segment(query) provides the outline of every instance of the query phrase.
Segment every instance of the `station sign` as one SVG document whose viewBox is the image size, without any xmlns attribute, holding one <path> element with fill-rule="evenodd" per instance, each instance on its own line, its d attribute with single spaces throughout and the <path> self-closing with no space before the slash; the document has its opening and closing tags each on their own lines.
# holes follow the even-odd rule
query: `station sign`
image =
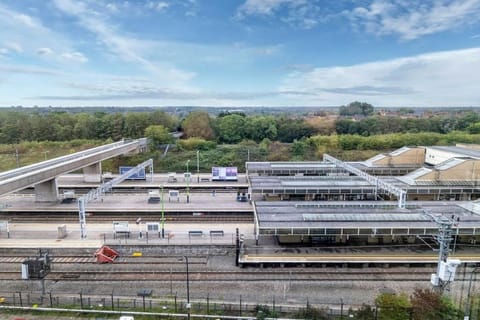
<svg viewBox="0 0 480 320">
<path fill-rule="evenodd" d="M 212 181 L 237 181 L 237 177 L 238 173 L 237 167 L 212 167 Z"/>
<path fill-rule="evenodd" d="M 144 167 L 142 170 L 141 168 L 138 172 L 131 175 L 126 179 L 130 180 L 146 180 L 146 175 Z M 135 167 L 127 166 L 120 166 L 119 168 L 119 172 L 121 175 L 125 173 L 134 168 Z"/>
</svg>

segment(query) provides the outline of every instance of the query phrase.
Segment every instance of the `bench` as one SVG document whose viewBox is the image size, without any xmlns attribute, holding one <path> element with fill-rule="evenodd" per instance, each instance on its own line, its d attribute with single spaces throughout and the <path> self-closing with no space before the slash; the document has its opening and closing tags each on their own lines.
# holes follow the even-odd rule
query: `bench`
<svg viewBox="0 0 480 320">
<path fill-rule="evenodd" d="M 193 231 L 189 231 L 189 237 L 194 236 L 203 236 L 203 231 L 199 230 L 191 230 Z"/>
<path fill-rule="evenodd" d="M 211 230 L 210 233 L 211 238 L 213 236 L 223 237 L 224 235 L 224 231 L 222 230 Z"/>
</svg>

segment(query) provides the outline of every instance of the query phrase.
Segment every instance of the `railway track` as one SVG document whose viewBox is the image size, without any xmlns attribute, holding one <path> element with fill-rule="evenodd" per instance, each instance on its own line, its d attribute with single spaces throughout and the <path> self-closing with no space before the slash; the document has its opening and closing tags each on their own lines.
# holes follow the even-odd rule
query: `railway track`
<svg viewBox="0 0 480 320">
<path fill-rule="evenodd" d="M 6 214 L 0 215 L 0 220 L 7 220 L 11 223 L 38 223 L 53 222 L 64 223 L 69 222 L 74 223 L 78 222 L 78 213 L 74 213 L 68 215 L 37 213 L 36 215 L 28 214 Z M 231 222 L 238 222 L 253 223 L 253 216 L 244 214 L 220 215 L 205 215 L 201 216 L 183 215 L 166 215 L 165 220 L 169 222 L 222 222 L 226 223 Z M 100 213 L 88 216 L 89 222 L 106 223 L 110 223 L 116 220 L 120 221 L 127 220 L 135 221 L 141 214 L 147 221 L 151 215 L 152 219 L 159 220 L 159 212 L 143 213 L 130 213 L 122 215 L 103 215 Z"/>
<path fill-rule="evenodd" d="M 178 261 L 178 257 L 160 256 L 150 256 L 146 257 L 120 257 L 112 264 L 109 266 L 120 265 L 169 265 L 176 264 L 183 265 L 184 261 Z M 52 263 L 55 265 L 73 265 L 71 266 L 86 264 L 92 264 L 99 265 L 92 254 L 91 256 L 80 255 L 58 256 L 52 257 Z M 24 260 L 30 258 L 26 256 L 22 257 L 11 255 L 2 255 L 0 258 L 0 265 L 17 264 L 22 263 Z M 189 265 L 206 264 L 207 260 L 207 257 L 198 257 L 189 257 Z"/>
<path fill-rule="evenodd" d="M 385 269 L 381 268 L 353 269 L 324 268 L 314 267 L 305 269 L 293 268 L 265 269 L 261 268 L 233 269 L 231 265 L 226 267 L 230 270 L 222 270 L 212 271 L 208 264 L 209 256 L 189 256 L 190 276 L 191 281 L 232 281 L 236 282 L 251 281 L 352 281 L 422 281 L 429 278 L 432 272 L 431 268 L 395 268 Z M 177 256 L 167 256 L 163 255 L 136 257 L 128 256 L 120 257 L 111 264 L 98 264 L 93 256 L 84 255 L 60 255 L 52 257 L 52 270 L 45 279 L 55 281 L 179 281 L 185 278 L 184 260 L 179 260 Z M 0 256 L 0 280 L 20 280 L 20 265 L 27 257 L 4 254 Z"/>
<path fill-rule="evenodd" d="M 189 277 L 190 281 L 212 282 L 244 282 L 277 281 L 307 282 L 316 281 L 339 281 L 343 282 L 360 281 L 429 281 L 430 277 L 431 271 L 418 271 L 413 273 L 405 271 L 391 272 L 380 271 L 360 272 L 343 271 L 327 272 L 316 272 L 312 271 L 296 272 L 286 271 L 280 272 L 236 271 L 194 271 L 189 273 Z M 116 281 L 120 282 L 125 281 L 185 281 L 185 271 L 178 272 L 147 270 L 115 271 L 97 271 L 52 271 L 45 278 L 45 280 L 54 281 Z M 6 271 L 0 271 L 0 280 L 19 280 L 21 275 L 20 272 Z"/>
</svg>

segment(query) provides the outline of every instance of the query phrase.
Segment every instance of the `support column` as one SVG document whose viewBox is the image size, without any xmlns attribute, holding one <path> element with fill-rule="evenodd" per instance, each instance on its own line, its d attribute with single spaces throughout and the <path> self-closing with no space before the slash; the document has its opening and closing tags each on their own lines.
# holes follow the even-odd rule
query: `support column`
<svg viewBox="0 0 480 320">
<path fill-rule="evenodd" d="M 56 178 L 49 180 L 35 185 L 34 188 L 35 190 L 36 202 L 57 202 L 58 200 L 58 190 Z"/>
<path fill-rule="evenodd" d="M 83 168 L 84 180 L 84 182 L 99 183 L 101 183 L 101 175 L 102 171 L 101 166 L 101 162 L 99 162 Z"/>
</svg>

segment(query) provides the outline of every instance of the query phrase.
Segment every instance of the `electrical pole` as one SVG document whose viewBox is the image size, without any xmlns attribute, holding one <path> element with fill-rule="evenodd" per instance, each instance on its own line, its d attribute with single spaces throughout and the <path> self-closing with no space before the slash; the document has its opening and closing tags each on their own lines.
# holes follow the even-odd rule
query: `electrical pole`
<svg viewBox="0 0 480 320">
<path fill-rule="evenodd" d="M 456 222 L 454 217 L 450 218 L 440 214 L 434 215 L 424 210 L 424 214 L 431 218 L 439 227 L 439 232 L 435 239 L 439 245 L 439 251 L 437 269 L 436 273 L 431 275 L 431 284 L 442 293 L 445 287 L 445 286 L 452 282 L 454 277 L 457 266 L 460 264 L 460 260 L 448 260 L 448 257 L 450 248 L 450 244 L 452 240 L 452 227 Z"/>
<path fill-rule="evenodd" d="M 186 199 L 187 201 L 185 202 L 189 203 L 189 185 L 190 179 L 189 164 L 190 160 L 187 160 L 186 165 L 187 172 L 186 173 Z"/>
<path fill-rule="evenodd" d="M 163 240 L 164 238 L 164 226 L 165 222 L 164 211 L 164 187 L 162 184 L 161 189 L 161 236 Z"/>
</svg>

